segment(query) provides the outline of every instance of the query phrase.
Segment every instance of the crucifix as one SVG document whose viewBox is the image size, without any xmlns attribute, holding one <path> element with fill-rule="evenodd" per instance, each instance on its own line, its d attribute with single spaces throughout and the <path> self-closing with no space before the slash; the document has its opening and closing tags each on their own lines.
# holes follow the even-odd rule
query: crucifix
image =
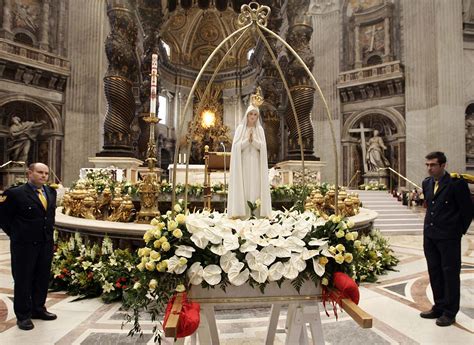
<svg viewBox="0 0 474 345">
<path fill-rule="evenodd" d="M 362 157 L 363 158 L 364 172 L 368 172 L 368 170 L 366 158 L 366 151 L 367 153 L 366 146 L 366 140 L 365 135 L 366 131 L 368 133 L 373 131 L 373 129 L 369 128 L 364 128 L 364 125 L 362 121 L 359 128 L 350 129 L 349 132 L 352 133 L 360 133 L 361 137 Z"/>
</svg>

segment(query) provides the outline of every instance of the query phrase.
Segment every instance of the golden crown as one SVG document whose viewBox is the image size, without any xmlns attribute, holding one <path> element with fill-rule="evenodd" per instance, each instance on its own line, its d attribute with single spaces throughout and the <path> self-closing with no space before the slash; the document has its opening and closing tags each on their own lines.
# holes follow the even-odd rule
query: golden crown
<svg viewBox="0 0 474 345">
<path fill-rule="evenodd" d="M 251 104 L 255 106 L 255 107 L 259 107 L 264 103 L 264 99 L 260 87 L 256 87 L 256 92 L 250 96 L 251 102 Z"/>
</svg>

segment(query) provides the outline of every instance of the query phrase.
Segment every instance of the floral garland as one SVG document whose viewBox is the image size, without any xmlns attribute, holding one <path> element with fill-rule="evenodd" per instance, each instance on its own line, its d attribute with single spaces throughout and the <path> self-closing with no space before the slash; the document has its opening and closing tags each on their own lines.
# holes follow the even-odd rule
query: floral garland
<svg viewBox="0 0 474 345">
<path fill-rule="evenodd" d="M 359 185 L 359 190 L 375 191 L 380 190 L 387 190 L 387 186 L 384 184 L 377 182 L 371 182 L 367 184 L 363 184 Z"/>
</svg>

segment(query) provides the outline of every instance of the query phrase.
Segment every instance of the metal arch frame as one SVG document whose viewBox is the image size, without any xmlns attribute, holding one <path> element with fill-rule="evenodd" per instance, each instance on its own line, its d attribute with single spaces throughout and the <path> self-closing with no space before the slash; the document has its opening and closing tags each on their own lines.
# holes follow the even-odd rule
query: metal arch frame
<svg viewBox="0 0 474 345">
<path fill-rule="evenodd" d="M 241 34 L 226 53 L 215 70 L 206 88 L 197 109 L 202 111 L 203 102 L 206 98 L 212 83 L 229 53 L 249 30 L 254 28 L 264 43 L 279 73 L 287 92 L 297 128 L 301 157 L 303 173 L 303 183 L 305 183 L 305 167 L 301 132 L 294 103 L 286 80 L 276 57 L 267 40 L 263 34 L 262 30 L 274 37 L 286 47 L 303 67 L 315 86 L 320 96 L 323 101 L 331 132 L 333 144 L 335 164 L 335 198 L 337 201 L 338 195 L 338 184 L 339 176 L 337 147 L 334 127 L 332 123 L 333 120 L 326 100 L 319 85 L 314 76 L 305 63 L 295 50 L 282 38 L 277 34 L 265 27 L 267 17 L 270 13 L 270 8 L 266 6 L 260 6 L 257 2 L 252 2 L 248 5 L 242 5 L 242 20 L 239 15 L 239 20 L 244 26 L 231 34 L 227 37 L 215 48 L 202 67 L 198 74 L 190 91 L 181 115 L 186 113 L 190 105 L 191 98 L 204 72 L 211 61 L 222 47 L 235 36 L 240 33 Z M 174 210 L 174 206 L 176 202 L 176 194 L 175 190 L 176 180 L 177 161 L 180 145 L 175 146 L 175 153 L 173 165 L 172 213 Z M 189 155 L 192 142 L 188 137 L 186 161 L 185 194 L 185 210 L 187 210 Z M 183 131 L 185 123 L 183 117 L 179 116 L 181 121 L 178 133 L 178 140 L 183 137 Z M 198 118 L 198 116 L 194 116 L 192 121 L 190 135 L 194 133 Z M 339 214 L 337 203 L 335 201 L 335 215 Z M 262 10 L 268 12 L 262 16 Z"/>
</svg>

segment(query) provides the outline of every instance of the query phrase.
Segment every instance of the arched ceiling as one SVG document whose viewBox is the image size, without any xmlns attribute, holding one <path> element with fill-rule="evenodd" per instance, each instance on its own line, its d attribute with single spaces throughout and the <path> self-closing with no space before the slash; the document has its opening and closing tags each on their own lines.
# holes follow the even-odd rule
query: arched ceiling
<svg viewBox="0 0 474 345">
<path fill-rule="evenodd" d="M 170 62 L 174 65 L 185 66 L 190 69 L 199 70 L 213 50 L 229 35 L 237 29 L 237 16 L 239 15 L 228 6 L 225 11 L 220 11 L 215 8 L 211 8 L 204 10 L 196 5 L 187 9 L 179 7 L 169 14 L 169 17 L 163 26 L 162 34 L 162 38 L 171 48 Z M 255 42 L 253 38 L 248 35 L 242 38 L 226 59 L 222 70 L 237 69 L 242 68 L 248 64 L 247 55 L 248 50 L 254 46 Z M 236 38 L 221 50 L 210 65 L 210 68 L 215 68 L 226 52 L 232 45 Z"/>
</svg>

